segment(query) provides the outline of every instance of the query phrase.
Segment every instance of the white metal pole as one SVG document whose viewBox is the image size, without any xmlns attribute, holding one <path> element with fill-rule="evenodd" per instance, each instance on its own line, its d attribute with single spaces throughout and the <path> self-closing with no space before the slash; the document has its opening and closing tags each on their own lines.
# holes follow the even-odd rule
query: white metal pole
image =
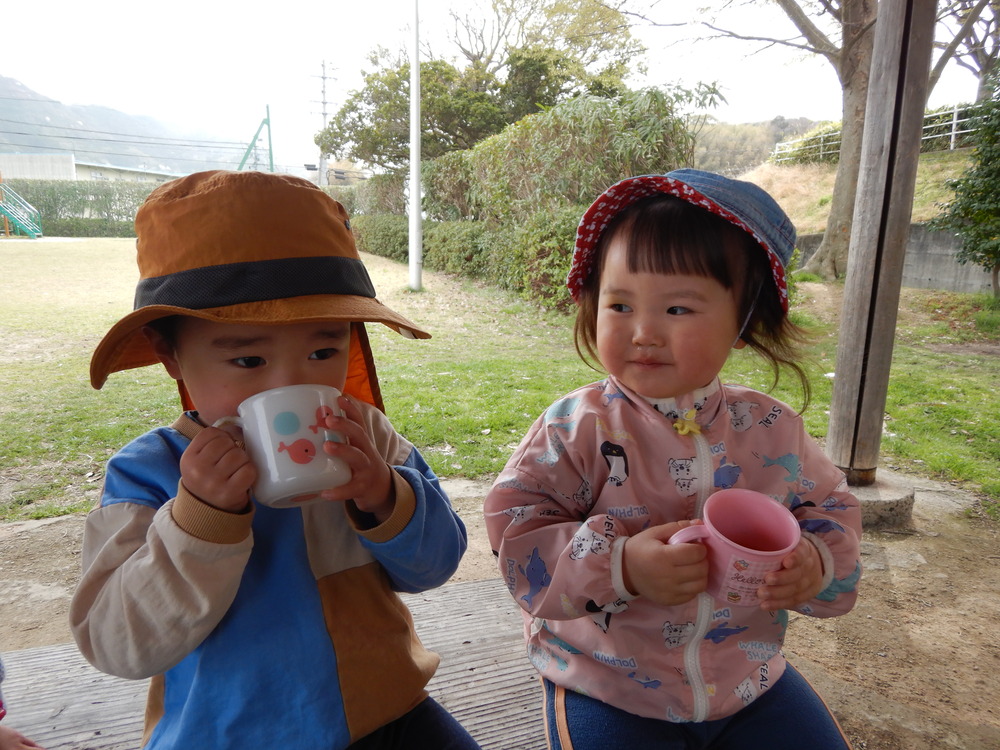
<svg viewBox="0 0 1000 750">
<path fill-rule="evenodd" d="M 409 285 L 412 291 L 420 291 L 422 287 L 422 246 L 421 197 L 420 108 L 419 37 L 419 19 L 418 0 L 414 0 L 414 11 L 413 44 L 410 59 L 410 168 L 409 191 Z"/>
</svg>

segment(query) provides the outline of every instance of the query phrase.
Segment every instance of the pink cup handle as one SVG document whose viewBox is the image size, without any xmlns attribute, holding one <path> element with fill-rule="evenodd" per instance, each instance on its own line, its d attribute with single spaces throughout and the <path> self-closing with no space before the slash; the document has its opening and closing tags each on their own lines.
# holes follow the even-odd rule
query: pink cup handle
<svg viewBox="0 0 1000 750">
<path fill-rule="evenodd" d="M 703 524 L 693 525 L 683 528 L 669 538 L 668 543 L 673 544 L 696 542 L 706 538 L 710 535 L 707 527 Z"/>
</svg>

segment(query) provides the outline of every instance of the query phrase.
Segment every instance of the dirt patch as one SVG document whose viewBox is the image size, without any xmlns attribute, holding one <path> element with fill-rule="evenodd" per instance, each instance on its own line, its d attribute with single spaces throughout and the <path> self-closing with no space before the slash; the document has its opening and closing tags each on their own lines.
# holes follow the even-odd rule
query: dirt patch
<svg viewBox="0 0 1000 750">
<path fill-rule="evenodd" d="M 786 652 L 833 708 L 857 750 L 929 750 L 948 747 L 975 750 L 1000 747 L 1000 646 L 993 632 L 1000 617 L 1000 548 L 997 529 L 970 513 L 976 499 L 948 485 L 889 474 L 897 482 L 915 486 L 915 501 L 912 527 L 891 532 L 867 531 L 863 543 L 864 578 L 858 607 L 845 617 L 822 620 L 793 616 Z M 68 642 L 67 606 L 78 577 L 83 518 L 82 514 L 51 520 L 0 524 L 0 650 L 12 650 Z M 468 529 L 471 545 L 453 581 L 477 580 L 498 575 L 480 512 L 488 483 L 449 479 L 445 485 Z"/>
</svg>

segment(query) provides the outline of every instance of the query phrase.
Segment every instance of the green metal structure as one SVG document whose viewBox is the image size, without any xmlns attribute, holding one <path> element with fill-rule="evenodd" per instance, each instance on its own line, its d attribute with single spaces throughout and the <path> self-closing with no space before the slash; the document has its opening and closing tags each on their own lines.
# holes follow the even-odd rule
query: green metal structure
<svg viewBox="0 0 1000 750">
<path fill-rule="evenodd" d="M 15 191 L 0 181 L 0 236 L 25 236 L 35 239 L 43 234 L 40 212 L 25 200 Z"/>
<path fill-rule="evenodd" d="M 274 171 L 274 165 L 273 152 L 271 140 L 271 132 L 269 110 L 269 104 L 266 107 L 266 115 L 260 124 L 253 138 L 247 148 L 236 171 L 242 171 L 255 147 L 258 139 L 265 126 L 267 127 L 268 139 L 268 148 L 269 170 L 272 174 Z"/>
</svg>

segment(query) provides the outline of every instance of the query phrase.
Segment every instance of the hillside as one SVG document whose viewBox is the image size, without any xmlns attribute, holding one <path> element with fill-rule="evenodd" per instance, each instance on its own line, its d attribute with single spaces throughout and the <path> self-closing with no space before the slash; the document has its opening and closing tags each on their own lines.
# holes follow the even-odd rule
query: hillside
<svg viewBox="0 0 1000 750">
<path fill-rule="evenodd" d="M 730 124 L 710 121 L 697 129 L 697 140 L 694 152 L 694 164 L 697 168 L 729 175 L 735 175 L 766 161 L 777 143 L 798 138 L 815 127 L 818 122 L 804 118 L 789 119 L 779 116 L 768 122 Z"/>
<path fill-rule="evenodd" d="M 742 178 L 754 183 L 771 193 L 789 215 L 800 235 L 822 232 L 825 228 L 837 167 L 829 164 L 784 165 L 763 164 L 743 174 Z M 946 181 L 957 178 L 969 167 L 970 149 L 921 154 L 917 172 L 912 221 L 925 223 L 941 211 L 939 205 L 950 200 L 953 194 L 946 186 Z"/>
<path fill-rule="evenodd" d="M 151 118 L 127 114 L 107 107 L 88 105 L 67 105 L 31 90 L 15 79 L 0 76 L 0 153 L 73 152 L 78 162 L 101 164 L 173 173 L 184 173 L 206 168 L 235 168 L 248 144 L 210 140 L 178 132 Z"/>
</svg>

